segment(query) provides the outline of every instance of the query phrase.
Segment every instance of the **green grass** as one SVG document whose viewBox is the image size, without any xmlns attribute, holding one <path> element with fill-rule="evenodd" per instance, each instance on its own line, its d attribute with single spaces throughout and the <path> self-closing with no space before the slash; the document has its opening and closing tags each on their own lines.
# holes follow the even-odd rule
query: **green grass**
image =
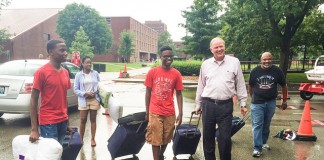
<svg viewBox="0 0 324 160">
<path fill-rule="evenodd" d="M 303 83 L 308 82 L 312 83 L 314 81 L 309 81 L 307 78 L 305 73 L 287 73 L 287 83 Z M 248 82 L 249 74 L 244 74 L 244 78 L 246 82 Z"/>
<path fill-rule="evenodd" d="M 106 63 L 99 62 L 95 62 L 92 64 L 105 64 L 106 66 L 106 72 L 119 72 L 120 70 L 124 71 L 124 65 L 126 64 L 127 71 L 128 70 L 143 68 L 141 63 L 114 63 L 110 62 Z"/>
</svg>

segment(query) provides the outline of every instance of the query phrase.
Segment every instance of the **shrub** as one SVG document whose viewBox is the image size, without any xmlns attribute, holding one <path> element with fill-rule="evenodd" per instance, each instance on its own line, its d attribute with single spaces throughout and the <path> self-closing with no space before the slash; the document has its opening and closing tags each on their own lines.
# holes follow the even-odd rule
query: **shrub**
<svg viewBox="0 0 324 160">
<path fill-rule="evenodd" d="M 200 67 L 202 63 L 202 61 L 173 61 L 172 66 L 173 67 L 179 71 L 180 71 L 180 73 L 184 76 L 190 76 L 194 75 L 198 76 L 200 71 Z M 156 63 L 152 66 L 155 67 L 161 65 L 161 62 L 157 62 L 159 63 Z"/>
</svg>

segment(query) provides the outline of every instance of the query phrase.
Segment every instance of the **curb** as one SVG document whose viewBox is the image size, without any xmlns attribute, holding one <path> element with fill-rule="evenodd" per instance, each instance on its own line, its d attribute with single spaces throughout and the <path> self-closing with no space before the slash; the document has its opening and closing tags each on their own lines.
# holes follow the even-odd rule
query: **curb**
<svg viewBox="0 0 324 160">
<path fill-rule="evenodd" d="M 128 83 L 144 83 L 145 80 L 144 79 L 140 79 L 124 78 L 119 78 L 111 80 L 115 82 Z M 297 89 L 299 89 L 299 85 L 301 84 L 297 83 L 291 83 L 289 84 L 288 85 L 288 93 L 295 94 L 299 94 L 300 91 Z M 194 89 L 197 88 L 197 83 L 199 82 L 190 80 L 184 80 L 183 82 L 184 88 L 190 89 Z M 281 91 L 281 89 L 282 88 L 278 87 L 278 91 Z"/>
</svg>

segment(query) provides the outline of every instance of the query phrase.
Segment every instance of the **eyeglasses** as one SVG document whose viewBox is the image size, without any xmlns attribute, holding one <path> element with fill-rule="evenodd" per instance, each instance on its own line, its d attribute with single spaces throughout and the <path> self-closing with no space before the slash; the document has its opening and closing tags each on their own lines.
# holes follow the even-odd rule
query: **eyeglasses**
<svg viewBox="0 0 324 160">
<path fill-rule="evenodd" d="M 163 55 L 165 56 L 161 56 L 165 59 L 169 58 L 173 59 L 175 57 L 172 55 Z"/>
</svg>

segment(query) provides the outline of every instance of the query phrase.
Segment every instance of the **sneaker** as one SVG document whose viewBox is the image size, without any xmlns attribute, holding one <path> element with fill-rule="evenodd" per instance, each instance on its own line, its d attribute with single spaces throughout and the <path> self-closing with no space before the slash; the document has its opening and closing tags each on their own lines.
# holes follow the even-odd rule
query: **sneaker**
<svg viewBox="0 0 324 160">
<path fill-rule="evenodd" d="M 252 155 L 254 156 L 252 157 L 260 157 L 262 154 L 263 153 L 257 150 L 254 150 Z"/>
<path fill-rule="evenodd" d="M 263 144 L 262 149 L 270 150 L 271 149 L 269 145 L 267 144 Z"/>
</svg>

